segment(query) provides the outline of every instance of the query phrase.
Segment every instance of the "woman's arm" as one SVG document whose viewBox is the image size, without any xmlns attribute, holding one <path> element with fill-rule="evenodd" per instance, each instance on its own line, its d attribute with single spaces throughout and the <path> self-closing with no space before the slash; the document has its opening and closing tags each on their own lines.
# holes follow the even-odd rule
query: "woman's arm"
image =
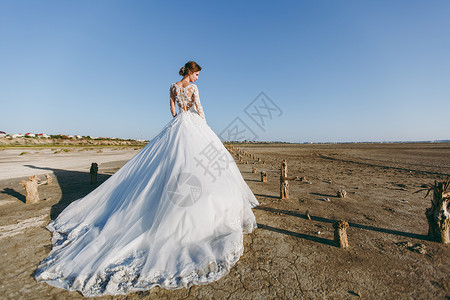
<svg viewBox="0 0 450 300">
<path fill-rule="evenodd" d="M 175 103 L 175 99 L 172 87 L 170 90 L 170 109 L 173 117 L 175 117 L 177 115 L 175 105 L 176 107 Z"/>
<path fill-rule="evenodd" d="M 199 93 L 198 88 L 195 84 L 194 87 L 194 92 L 193 94 L 195 107 L 199 115 L 204 119 L 205 119 L 205 116 L 201 103 L 200 104 Z"/>
</svg>

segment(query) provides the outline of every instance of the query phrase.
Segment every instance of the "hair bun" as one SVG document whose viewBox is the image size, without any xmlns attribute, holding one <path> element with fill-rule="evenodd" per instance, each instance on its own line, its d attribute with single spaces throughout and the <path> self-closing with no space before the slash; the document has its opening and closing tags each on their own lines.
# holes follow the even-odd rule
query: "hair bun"
<svg viewBox="0 0 450 300">
<path fill-rule="evenodd" d="M 202 69 L 196 62 L 192 61 L 188 61 L 180 70 L 178 75 L 185 76 L 194 72 L 202 71 L 200 70 Z"/>
</svg>

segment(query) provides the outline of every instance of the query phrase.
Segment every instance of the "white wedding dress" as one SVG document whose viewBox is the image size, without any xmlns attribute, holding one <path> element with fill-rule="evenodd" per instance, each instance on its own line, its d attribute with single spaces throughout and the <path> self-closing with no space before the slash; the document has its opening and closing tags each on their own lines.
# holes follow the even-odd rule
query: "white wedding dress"
<svg viewBox="0 0 450 300">
<path fill-rule="evenodd" d="M 174 83 L 170 88 L 172 103 L 178 103 L 179 112 L 150 142 L 118 171 L 85 197 L 73 202 L 53 221 L 47 227 L 53 234 L 53 248 L 48 257 L 40 263 L 35 273 L 36 281 L 44 281 L 53 286 L 73 291 L 78 290 L 85 296 L 115 295 L 150 289 L 155 286 L 174 289 L 212 282 L 224 276 L 243 254 L 243 233 L 250 233 L 257 225 L 251 208 L 257 206 L 258 202 L 243 178 L 232 157 L 218 137 L 207 124 L 199 98 L 198 88 L 193 83 L 183 88 Z"/>
</svg>

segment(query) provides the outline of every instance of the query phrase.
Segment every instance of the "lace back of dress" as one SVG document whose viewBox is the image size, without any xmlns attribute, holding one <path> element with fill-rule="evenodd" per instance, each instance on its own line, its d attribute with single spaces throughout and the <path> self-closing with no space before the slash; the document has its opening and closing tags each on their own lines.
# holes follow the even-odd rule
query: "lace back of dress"
<svg viewBox="0 0 450 300">
<path fill-rule="evenodd" d="M 183 88 L 179 86 L 175 83 L 173 83 L 170 90 L 172 95 L 180 110 L 181 111 L 188 111 L 192 107 L 194 107 L 202 118 L 204 118 L 204 115 L 202 107 L 200 103 L 199 95 L 197 85 L 191 84 Z"/>
</svg>

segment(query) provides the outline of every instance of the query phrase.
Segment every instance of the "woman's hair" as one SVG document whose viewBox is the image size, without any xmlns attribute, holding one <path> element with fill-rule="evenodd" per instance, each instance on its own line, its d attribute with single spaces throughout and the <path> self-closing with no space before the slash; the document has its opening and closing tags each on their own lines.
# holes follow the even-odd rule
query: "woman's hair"
<svg viewBox="0 0 450 300">
<path fill-rule="evenodd" d="M 179 74 L 182 76 L 188 75 L 191 71 L 192 73 L 194 72 L 201 71 L 202 68 L 195 62 L 194 61 L 190 61 L 186 63 L 185 66 L 180 69 Z"/>
</svg>

